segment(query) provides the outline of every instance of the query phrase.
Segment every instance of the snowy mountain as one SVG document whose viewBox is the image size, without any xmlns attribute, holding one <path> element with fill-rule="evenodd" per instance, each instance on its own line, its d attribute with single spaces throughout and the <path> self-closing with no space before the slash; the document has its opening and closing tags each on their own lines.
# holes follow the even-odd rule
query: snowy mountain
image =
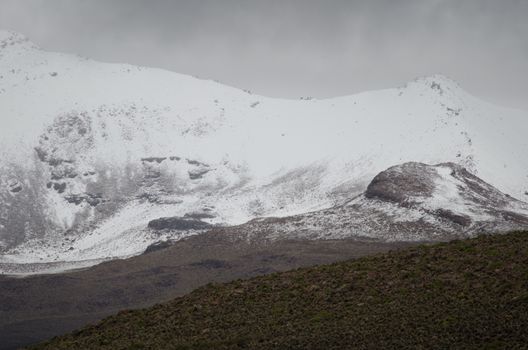
<svg viewBox="0 0 528 350">
<path fill-rule="evenodd" d="M 441 241 L 466 238 L 485 233 L 499 233 L 528 228 L 528 203 L 519 201 L 499 191 L 455 163 L 444 163 L 433 166 L 420 163 L 410 162 L 391 167 L 377 175 L 369 185 L 364 193 L 343 204 L 327 209 L 284 218 L 269 218 L 255 219 L 241 226 L 228 229 L 235 240 L 243 239 L 258 242 L 288 239 L 331 239 L 354 238 L 388 241 Z"/>
<path fill-rule="evenodd" d="M 0 263 L 31 263 L 76 262 L 76 266 L 93 264 L 104 259 L 138 254 L 155 242 L 201 232 L 196 230 L 174 232 L 145 229 L 149 221 L 163 217 L 194 215 L 213 225 L 237 225 L 258 217 L 284 217 L 338 206 L 364 192 L 375 175 L 393 165 L 413 161 L 431 164 L 450 162 L 460 165 L 505 193 L 520 200 L 528 199 L 528 113 L 489 105 L 464 92 L 454 81 L 442 76 L 421 78 L 403 87 L 323 100 L 311 99 L 289 100 L 267 98 L 216 83 L 166 71 L 123 64 L 100 63 L 76 56 L 43 51 L 18 33 L 0 31 Z"/>
</svg>

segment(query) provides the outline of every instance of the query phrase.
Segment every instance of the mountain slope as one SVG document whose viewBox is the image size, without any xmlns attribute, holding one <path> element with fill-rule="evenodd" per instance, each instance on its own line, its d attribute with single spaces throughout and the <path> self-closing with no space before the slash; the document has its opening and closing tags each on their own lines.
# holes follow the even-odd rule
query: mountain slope
<svg viewBox="0 0 528 350">
<path fill-rule="evenodd" d="M 528 124 L 526 113 L 495 107 L 475 99 L 448 78 L 435 76 L 419 79 L 404 87 L 324 100 L 285 100 L 268 98 L 219 84 L 161 70 L 120 64 L 105 64 L 75 56 L 46 52 L 16 33 L 1 31 L 0 39 L 0 260 L 5 263 L 76 262 L 77 266 L 91 265 L 109 258 L 138 254 L 155 242 L 198 233 L 194 231 L 162 235 L 144 230 L 148 222 L 161 217 L 206 214 L 208 224 L 236 225 L 258 217 L 272 216 L 283 217 L 331 207 L 363 192 L 371 178 L 387 167 L 409 161 L 431 163 L 456 162 L 511 196 L 522 199 L 528 189 L 528 142 L 525 134 Z"/>
<path fill-rule="evenodd" d="M 455 163 L 444 163 L 433 166 L 414 162 L 409 162 L 389 168 L 378 174 L 370 183 L 364 193 L 342 204 L 328 209 L 282 218 L 269 218 L 255 219 L 241 226 L 239 230 L 235 227 L 226 229 L 227 232 L 240 231 L 240 239 L 259 241 L 289 239 L 330 239 L 351 238 L 387 241 L 442 241 L 458 238 L 466 238 L 488 232 L 500 233 L 528 228 L 528 203 L 522 202 L 504 194 Z"/>
<path fill-rule="evenodd" d="M 225 227 L 214 227 L 203 221 L 211 217 L 210 213 L 195 213 L 181 217 L 164 217 L 155 219 L 136 231 L 138 237 L 156 237 L 161 240 L 148 246 L 146 252 L 166 247 L 187 236 L 198 235 L 196 241 L 201 241 L 205 249 L 228 243 L 235 249 L 242 249 L 248 245 L 262 249 L 270 248 L 288 240 L 299 241 L 343 240 L 348 239 L 363 243 L 406 242 L 429 242 L 471 237 L 490 232 L 501 233 L 528 228 L 528 203 L 522 202 L 504 194 L 455 163 L 444 163 L 432 166 L 421 163 L 410 162 L 391 167 L 377 175 L 369 184 L 365 192 L 341 204 L 329 208 L 291 216 L 258 218 L 243 224 Z M 9 262 L 10 255 L 6 254 L 0 264 L 0 271 L 10 275 L 23 275 L 58 272 L 70 269 L 86 267 L 101 262 L 92 260 L 86 261 L 27 263 Z M 109 251 L 116 246 L 109 245 L 103 248 Z M 78 249 L 70 249 L 72 257 Z M 70 242 L 73 248 L 78 242 Z"/>
<path fill-rule="evenodd" d="M 474 239 L 430 246 L 425 246 L 353 261 L 277 274 L 220 285 L 208 285 L 184 297 L 143 310 L 124 311 L 97 324 L 33 347 L 37 349 L 210 349 L 287 349 L 350 349 L 385 348 L 397 349 L 420 348 L 435 349 L 458 348 L 523 348 L 528 342 L 528 258 L 525 253 L 528 248 L 528 232 L 519 232 L 505 235 L 485 236 Z"/>
</svg>

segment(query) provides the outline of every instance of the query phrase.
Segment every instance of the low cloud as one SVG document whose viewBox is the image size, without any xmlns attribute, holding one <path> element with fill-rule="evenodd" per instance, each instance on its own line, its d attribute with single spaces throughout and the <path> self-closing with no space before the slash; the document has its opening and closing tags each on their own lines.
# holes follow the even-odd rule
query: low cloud
<svg viewBox="0 0 528 350">
<path fill-rule="evenodd" d="M 285 97 L 311 96 L 324 97 L 343 95 L 370 89 L 398 86 L 418 76 L 440 73 L 453 77 L 468 91 L 491 102 L 528 109 L 528 100 L 525 87 L 528 75 L 528 2 L 520 0 L 493 1 L 489 0 L 344 1 L 340 0 L 317 1 L 313 0 L 222 1 L 208 0 L 179 1 L 99 0 L 0 0 L 0 27 L 21 32 L 46 49 L 80 54 L 100 60 L 153 66 L 216 80 L 265 95 Z"/>
</svg>

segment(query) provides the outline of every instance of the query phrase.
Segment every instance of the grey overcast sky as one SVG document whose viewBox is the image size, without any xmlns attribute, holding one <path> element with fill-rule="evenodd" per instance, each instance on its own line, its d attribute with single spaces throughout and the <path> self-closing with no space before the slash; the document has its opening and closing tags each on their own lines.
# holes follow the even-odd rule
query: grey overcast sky
<svg viewBox="0 0 528 350">
<path fill-rule="evenodd" d="M 143 0 L 0 0 L 0 28 L 20 31 L 44 49 L 78 54 L 103 61 L 122 62 L 163 68 L 218 81 L 265 95 L 290 98 L 302 96 L 326 97 L 344 95 L 367 90 L 398 86 L 417 77 L 437 73 L 446 75 L 456 80 L 469 92 L 491 102 L 528 110 L 528 0 L 367 0 L 363 1 L 343 0 L 237 0 Z"/>
</svg>

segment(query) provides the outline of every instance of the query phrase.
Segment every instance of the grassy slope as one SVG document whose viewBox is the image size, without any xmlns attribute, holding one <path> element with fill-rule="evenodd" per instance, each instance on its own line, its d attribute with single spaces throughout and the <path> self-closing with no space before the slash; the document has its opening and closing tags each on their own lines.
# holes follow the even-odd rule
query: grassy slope
<svg viewBox="0 0 528 350">
<path fill-rule="evenodd" d="M 85 270 L 61 274 L 32 276 L 25 278 L 0 278 L 0 350 L 11 350 L 46 340 L 61 334 L 66 334 L 114 314 L 121 310 L 144 308 L 182 296 L 210 282 L 223 283 L 296 268 L 327 264 L 408 247 L 409 244 L 398 243 L 364 242 L 352 240 L 303 241 L 293 240 L 262 244 L 251 244 L 239 241 L 233 242 L 228 232 L 220 231 L 189 237 L 176 243 L 171 247 L 123 260 L 113 260 Z"/>
<path fill-rule="evenodd" d="M 414 248 L 336 264 L 298 270 L 224 284 L 210 284 L 183 297 L 148 309 L 122 312 L 98 324 L 40 345 L 35 349 L 274 349 L 338 349 L 407 348 L 440 349 L 452 348 L 495 349 L 528 347 L 528 231 Z"/>
</svg>

